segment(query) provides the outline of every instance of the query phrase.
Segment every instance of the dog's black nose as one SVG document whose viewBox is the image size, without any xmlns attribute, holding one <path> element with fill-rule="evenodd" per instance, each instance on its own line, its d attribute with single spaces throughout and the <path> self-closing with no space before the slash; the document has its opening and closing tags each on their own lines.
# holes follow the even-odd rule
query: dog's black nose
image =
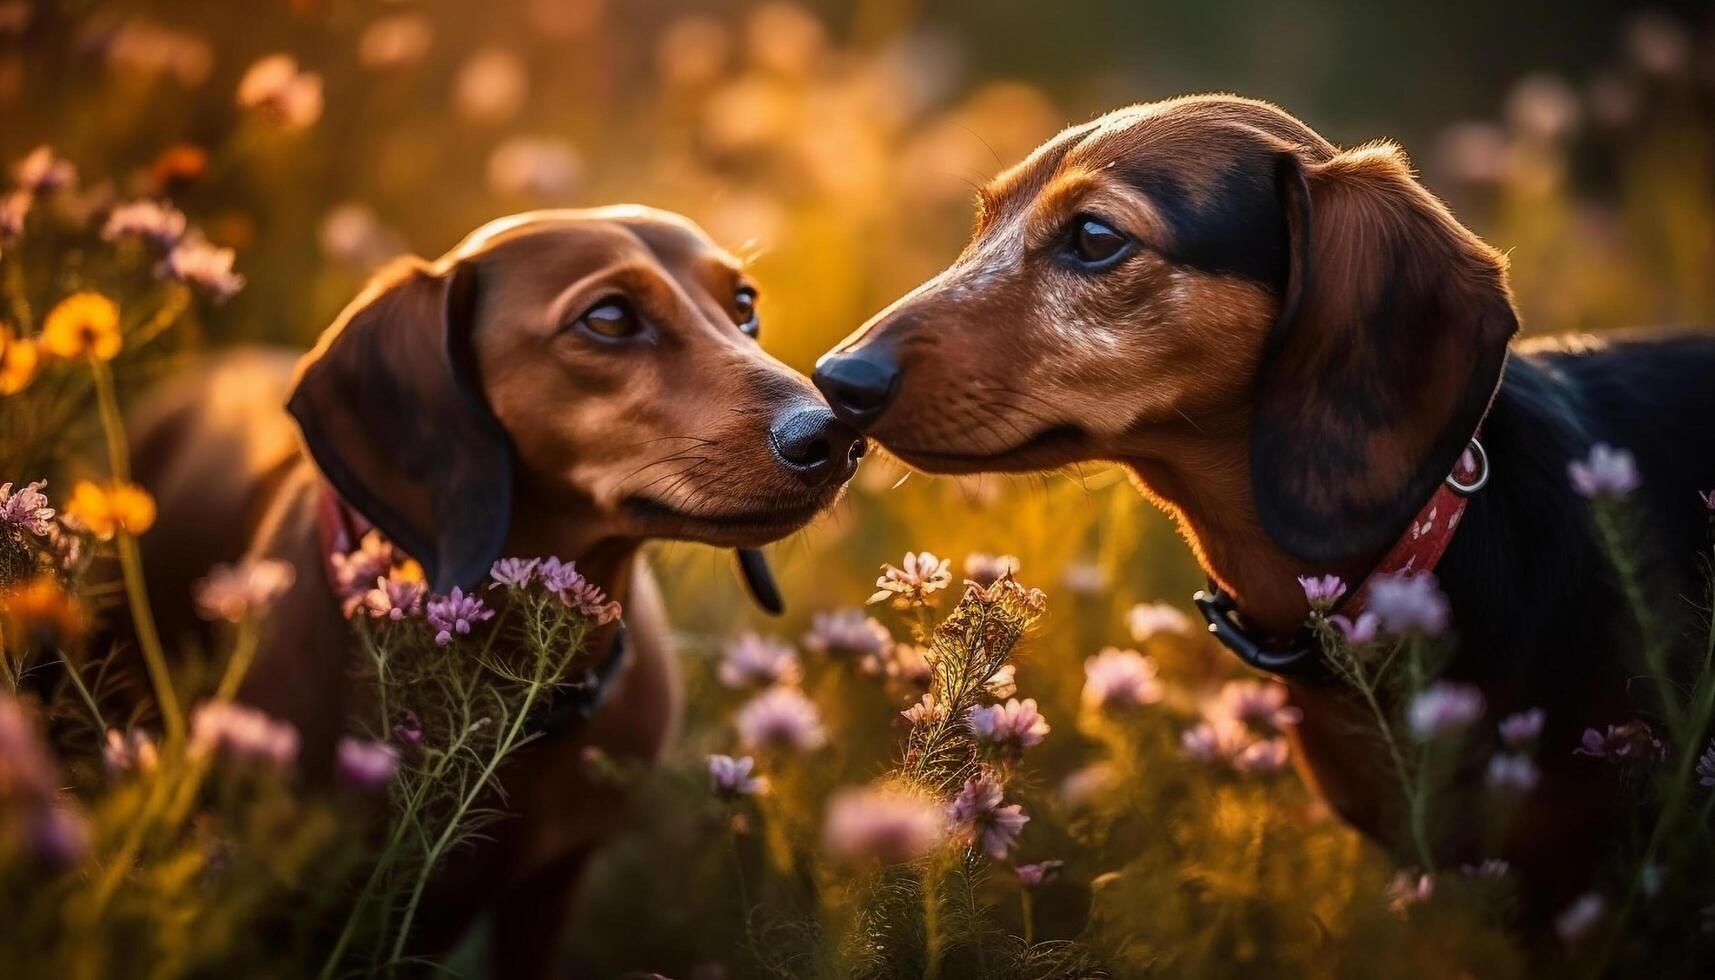
<svg viewBox="0 0 1715 980">
<path fill-rule="evenodd" d="M 835 412 L 841 419 L 862 430 L 871 426 L 892 401 L 899 387 L 900 369 L 891 356 L 885 352 L 868 349 L 828 356 L 820 361 L 813 376 L 813 382 L 824 395 Z"/>
<path fill-rule="evenodd" d="M 770 442 L 776 457 L 811 488 L 818 488 L 844 482 L 852 476 L 867 447 L 864 437 L 825 408 L 818 405 L 788 409 L 775 419 L 770 430 Z"/>
</svg>

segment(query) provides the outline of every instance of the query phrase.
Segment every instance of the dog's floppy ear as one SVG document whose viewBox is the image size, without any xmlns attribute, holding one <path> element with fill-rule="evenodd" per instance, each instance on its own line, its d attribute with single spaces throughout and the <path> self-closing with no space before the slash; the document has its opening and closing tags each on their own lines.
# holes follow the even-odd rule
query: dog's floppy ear
<svg viewBox="0 0 1715 980">
<path fill-rule="evenodd" d="M 483 397 L 471 353 L 470 322 L 475 300 L 477 270 L 461 262 L 438 266 L 411 258 L 379 275 L 300 363 L 288 408 L 298 423 L 312 458 L 343 499 L 422 565 L 431 588 L 439 592 L 479 582 L 499 555 L 510 524 L 513 465 L 511 443 Z"/>
<path fill-rule="evenodd" d="M 1287 220 L 1291 265 L 1285 296 L 1260 360 L 1251 451 L 1251 480 L 1258 516 L 1266 532 L 1287 552 L 1307 562 L 1330 563 L 1374 556 L 1388 546 L 1454 465 L 1479 423 L 1499 382 L 1509 341 L 1518 328 L 1502 256 L 1467 230 L 1412 177 L 1402 153 L 1392 144 L 1376 144 L 1314 160 L 1303 150 L 1282 151 L 1276 178 Z"/>
</svg>

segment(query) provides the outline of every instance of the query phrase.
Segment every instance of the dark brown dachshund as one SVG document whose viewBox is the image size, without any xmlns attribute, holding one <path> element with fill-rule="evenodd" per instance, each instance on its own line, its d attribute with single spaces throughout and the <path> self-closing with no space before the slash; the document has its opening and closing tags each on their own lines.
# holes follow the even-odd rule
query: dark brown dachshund
<svg viewBox="0 0 1715 980">
<path fill-rule="evenodd" d="M 135 442 L 139 473 L 160 504 L 160 522 L 148 538 L 150 583 L 158 597 L 183 597 L 212 564 L 245 556 L 287 559 L 297 570 L 296 586 L 266 621 L 266 638 L 241 697 L 300 726 L 306 767 L 325 770 L 356 699 L 347 693 L 349 633 L 324 571 L 318 512 L 330 484 L 345 502 L 420 561 L 435 591 L 475 584 L 501 555 L 554 555 L 569 561 L 625 607 L 629 647 L 601 706 L 576 737 L 548 738 L 525 749 L 503 777 L 514 818 L 448 873 L 419 932 L 427 949 L 451 943 L 474 916 L 493 908 L 499 975 L 537 975 L 547 971 L 577 871 L 592 848 L 622 820 L 614 790 L 584 779 L 580 750 L 593 745 L 614 758 L 654 760 L 670 737 L 680 712 L 680 690 L 658 597 L 637 553 L 649 537 L 747 547 L 794 532 L 835 500 L 863 450 L 863 439 L 834 418 L 808 383 L 759 347 L 755 288 L 740 263 L 677 215 L 630 207 L 526 214 L 490 223 L 434 263 L 412 260 L 378 276 L 303 360 L 257 351 L 233 354 L 141 407 Z M 193 629 L 188 607 L 160 612 L 169 638 Z M 611 635 L 596 635 L 590 649 L 607 650 Z"/>
<path fill-rule="evenodd" d="M 1484 833 L 1504 823 L 1514 832 L 1500 845 L 1546 908 L 1588 886 L 1618 797 L 1610 766 L 1573 755 L 1580 731 L 1634 718 L 1623 655 L 1636 641 L 1583 502 L 1568 484 L 1567 463 L 1603 440 L 1635 451 L 1644 486 L 1633 495 L 1641 546 L 1662 556 L 1660 596 L 1701 595 L 1694 558 L 1708 539 L 1699 491 L 1715 486 L 1715 338 L 1700 336 L 1633 342 L 1583 340 L 1559 350 L 1508 350 L 1518 326 L 1503 257 L 1466 229 L 1413 178 L 1401 150 L 1386 142 L 1341 150 L 1272 104 L 1211 95 L 1133 106 L 1063 132 L 984 188 L 976 235 L 953 265 L 879 314 L 823 359 L 814 378 L 837 412 L 908 463 L 933 472 L 1030 471 L 1088 460 L 1117 460 L 1174 519 L 1227 605 L 1209 613 L 1223 640 L 1253 663 L 1285 673 L 1304 714 L 1297 755 L 1331 805 L 1355 825 L 1398 846 L 1399 796 L 1346 691 L 1315 678 L 1296 638 L 1309 610 L 1298 576 L 1332 574 L 1358 584 L 1390 553 L 1451 475 L 1480 427 L 1488 463 L 1465 475 L 1464 516 L 1436 567 L 1460 643 L 1447 675 L 1481 685 L 1490 709 L 1436 844 L 1450 864 L 1475 859 Z M 1480 809 L 1481 762 L 1494 747 L 1493 719 L 1536 705 L 1546 709 L 1541 783 L 1508 818 Z"/>
</svg>

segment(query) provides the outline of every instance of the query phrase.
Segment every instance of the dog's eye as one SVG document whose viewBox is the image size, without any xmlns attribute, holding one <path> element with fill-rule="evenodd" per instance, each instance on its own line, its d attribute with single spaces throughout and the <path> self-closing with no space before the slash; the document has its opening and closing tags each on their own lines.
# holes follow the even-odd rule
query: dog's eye
<svg viewBox="0 0 1715 980">
<path fill-rule="evenodd" d="M 577 323 L 598 336 L 611 339 L 620 339 L 636 335 L 641 328 L 641 322 L 628 302 L 618 297 L 603 301 L 592 307 L 579 318 Z"/>
<path fill-rule="evenodd" d="M 1081 216 L 1075 220 L 1076 224 L 1070 243 L 1071 249 L 1077 261 L 1086 266 L 1100 268 L 1115 262 L 1127 252 L 1131 239 L 1100 220 L 1089 216 Z"/>
<path fill-rule="evenodd" d="M 760 318 L 756 306 L 758 294 L 754 288 L 746 286 L 738 289 L 735 295 L 735 308 L 740 330 L 752 338 L 760 337 Z"/>
</svg>

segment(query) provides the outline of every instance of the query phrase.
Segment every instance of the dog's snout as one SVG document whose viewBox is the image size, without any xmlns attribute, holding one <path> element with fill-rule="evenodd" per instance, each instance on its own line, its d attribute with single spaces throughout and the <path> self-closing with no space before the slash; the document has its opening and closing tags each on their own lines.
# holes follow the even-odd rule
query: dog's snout
<svg viewBox="0 0 1715 980">
<path fill-rule="evenodd" d="M 819 488 L 843 482 L 851 477 L 868 446 L 862 436 L 821 405 L 789 409 L 776 418 L 770 429 L 770 443 L 779 461 L 812 488 Z"/>
<path fill-rule="evenodd" d="M 872 425 L 892 401 L 897 391 L 901 372 L 895 360 L 886 352 L 868 349 L 826 356 L 818 365 L 813 377 L 814 384 L 821 390 L 836 414 L 844 421 L 862 430 Z"/>
</svg>

